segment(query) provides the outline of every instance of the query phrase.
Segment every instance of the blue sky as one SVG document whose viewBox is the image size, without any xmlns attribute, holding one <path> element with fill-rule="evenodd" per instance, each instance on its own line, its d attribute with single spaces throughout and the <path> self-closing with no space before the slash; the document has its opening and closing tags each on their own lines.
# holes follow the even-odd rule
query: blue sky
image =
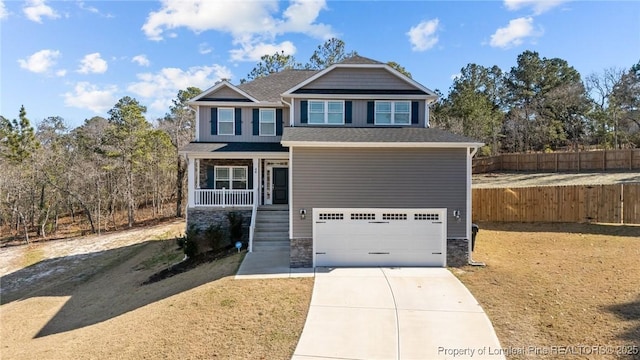
<svg viewBox="0 0 640 360">
<path fill-rule="evenodd" d="M 11 119 L 16 118 L 21 105 L 25 106 L 29 118 L 35 123 L 49 116 L 62 116 L 71 128 L 96 115 L 107 117 L 107 112 L 122 96 L 133 96 L 148 108 L 147 118 L 152 121 L 164 115 L 177 91 L 193 85 L 205 90 L 222 77 L 238 83 L 255 65 L 262 54 L 283 50 L 305 64 L 316 47 L 332 36 L 346 41 L 347 49 L 380 61 L 396 61 L 412 73 L 414 79 L 431 89 L 439 89 L 446 94 L 454 76 L 469 62 L 488 66 L 497 65 L 506 71 L 516 64 L 517 55 L 526 50 L 538 51 L 542 57 L 565 59 L 584 76 L 612 67 L 627 68 L 640 60 L 640 2 L 531 0 L 477 1 L 269 1 L 166 0 L 162 1 L 94 1 L 0 0 L 0 114 Z"/>
</svg>

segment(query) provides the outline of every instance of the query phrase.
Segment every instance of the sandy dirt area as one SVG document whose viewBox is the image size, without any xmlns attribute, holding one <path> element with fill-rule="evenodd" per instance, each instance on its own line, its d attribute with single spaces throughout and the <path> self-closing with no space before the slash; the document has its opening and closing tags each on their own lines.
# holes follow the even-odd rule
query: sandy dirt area
<svg viewBox="0 0 640 360">
<path fill-rule="evenodd" d="M 627 183 L 640 183 L 640 172 L 636 171 L 634 172 L 598 172 L 588 173 L 584 172 L 578 173 L 527 173 L 526 172 L 473 174 L 472 183 L 473 188 L 491 188 L 514 187 L 543 186 L 576 185 L 622 184 Z"/>
</svg>

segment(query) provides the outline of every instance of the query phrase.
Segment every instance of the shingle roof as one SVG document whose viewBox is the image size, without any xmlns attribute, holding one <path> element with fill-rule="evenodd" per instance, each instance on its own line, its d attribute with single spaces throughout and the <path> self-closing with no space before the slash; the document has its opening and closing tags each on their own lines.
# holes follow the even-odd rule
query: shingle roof
<svg viewBox="0 0 640 360">
<path fill-rule="evenodd" d="M 203 153 L 226 152 L 285 152 L 289 151 L 279 143 L 238 142 L 222 143 L 216 143 L 192 142 L 180 148 L 179 152 L 184 153 L 188 152 Z"/>
<path fill-rule="evenodd" d="M 443 143 L 480 144 L 477 140 L 438 129 L 432 128 L 381 127 L 371 128 L 358 128 L 336 127 L 329 128 L 321 127 L 294 127 L 292 128 L 285 128 L 282 139 L 283 143 L 288 142 L 348 143 Z"/>
<path fill-rule="evenodd" d="M 275 102 L 280 101 L 280 95 L 291 88 L 309 78 L 317 73 L 317 70 L 307 70 L 285 69 L 285 70 L 262 77 L 256 79 L 237 86 L 240 89 L 260 101 Z"/>
<path fill-rule="evenodd" d="M 349 57 L 338 63 L 341 64 L 383 64 L 383 63 L 373 59 L 367 58 L 359 55 L 356 55 Z"/>
</svg>

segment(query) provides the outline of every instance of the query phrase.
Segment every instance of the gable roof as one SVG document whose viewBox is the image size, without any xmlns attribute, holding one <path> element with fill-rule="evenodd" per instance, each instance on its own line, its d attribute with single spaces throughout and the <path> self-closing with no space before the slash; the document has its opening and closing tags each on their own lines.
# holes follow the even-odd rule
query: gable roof
<svg viewBox="0 0 640 360">
<path fill-rule="evenodd" d="M 401 127 L 355 128 L 335 127 L 331 128 L 305 127 L 290 127 L 284 129 L 282 140 L 284 146 L 354 147 L 481 147 L 483 143 L 467 137 L 436 128 L 411 128 Z"/>
<path fill-rule="evenodd" d="M 414 80 L 401 73 L 388 65 L 368 58 L 357 55 L 354 56 L 346 59 L 339 63 L 334 64 L 325 69 L 319 71 L 306 79 L 283 92 L 282 95 L 292 96 L 296 91 L 300 89 L 337 68 L 374 68 L 383 69 L 419 90 L 423 92 L 430 98 L 434 100 L 439 96 L 433 91 Z"/>
<path fill-rule="evenodd" d="M 238 85 L 237 88 L 249 94 L 260 101 L 275 102 L 280 101 L 282 92 L 283 93 L 290 88 L 304 81 L 319 72 L 316 70 L 308 70 L 286 69 L 279 72 L 271 74 L 267 76 L 258 78 L 246 83 Z"/>
<path fill-rule="evenodd" d="M 226 80 L 222 80 L 211 87 L 190 100 L 190 102 L 194 102 L 200 100 L 204 100 L 210 94 L 214 93 L 224 86 L 234 91 L 240 95 L 244 97 L 249 101 L 258 102 L 258 100 L 237 87 L 233 85 Z"/>
</svg>

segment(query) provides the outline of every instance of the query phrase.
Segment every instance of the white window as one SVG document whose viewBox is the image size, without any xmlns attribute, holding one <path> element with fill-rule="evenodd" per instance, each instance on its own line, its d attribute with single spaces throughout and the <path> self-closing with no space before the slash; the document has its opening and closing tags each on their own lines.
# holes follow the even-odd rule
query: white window
<svg viewBox="0 0 640 360">
<path fill-rule="evenodd" d="M 344 124 L 345 115 L 344 112 L 344 101 L 308 101 L 308 124 Z"/>
<path fill-rule="evenodd" d="M 235 124 L 234 121 L 234 108 L 218 108 L 218 135 L 234 135 Z"/>
<path fill-rule="evenodd" d="M 375 125 L 409 125 L 411 122 L 411 103 L 408 101 L 375 101 Z"/>
<path fill-rule="evenodd" d="M 215 189 L 247 189 L 248 182 L 247 179 L 247 167 L 231 167 L 215 166 Z"/>
<path fill-rule="evenodd" d="M 276 136 L 276 122 L 275 109 L 260 109 L 260 113 L 259 120 L 260 124 L 259 135 L 262 136 Z"/>
</svg>

